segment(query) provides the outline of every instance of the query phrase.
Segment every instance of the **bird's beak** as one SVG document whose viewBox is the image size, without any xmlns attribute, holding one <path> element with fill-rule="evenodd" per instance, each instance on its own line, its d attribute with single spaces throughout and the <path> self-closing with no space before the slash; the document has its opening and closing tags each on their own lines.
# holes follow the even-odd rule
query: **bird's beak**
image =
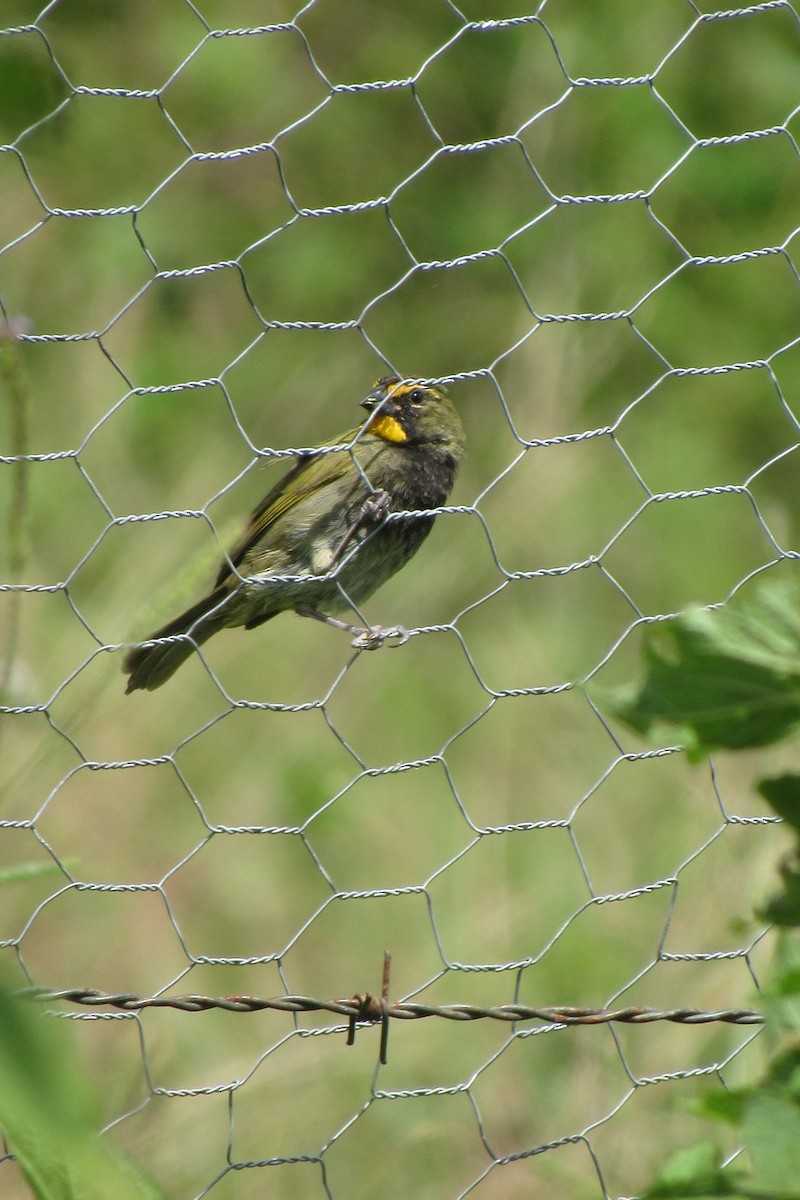
<svg viewBox="0 0 800 1200">
<path fill-rule="evenodd" d="M 378 407 L 386 397 L 383 388 L 375 388 L 360 402 L 360 406 L 371 412 Z"/>
</svg>

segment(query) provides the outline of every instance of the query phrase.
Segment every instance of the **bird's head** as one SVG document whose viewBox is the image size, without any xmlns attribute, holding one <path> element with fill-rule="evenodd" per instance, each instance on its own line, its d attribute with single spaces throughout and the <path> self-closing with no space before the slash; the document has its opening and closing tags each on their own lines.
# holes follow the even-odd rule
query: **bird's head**
<svg viewBox="0 0 800 1200">
<path fill-rule="evenodd" d="M 361 405 L 373 414 L 367 426 L 367 432 L 399 445 L 440 444 L 450 449 L 456 458 L 460 458 L 464 448 L 464 432 L 460 418 L 444 388 L 394 376 L 387 376 L 378 380 L 369 394 L 361 401 Z"/>
</svg>

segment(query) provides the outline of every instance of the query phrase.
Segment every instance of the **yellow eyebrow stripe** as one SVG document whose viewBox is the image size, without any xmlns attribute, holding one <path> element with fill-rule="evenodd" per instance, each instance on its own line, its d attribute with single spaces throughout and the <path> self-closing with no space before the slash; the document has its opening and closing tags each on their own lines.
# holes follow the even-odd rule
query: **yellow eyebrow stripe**
<svg viewBox="0 0 800 1200">
<path fill-rule="evenodd" d="M 408 383 L 404 384 L 398 384 L 393 387 L 389 393 L 393 397 L 401 397 L 410 393 L 417 389 L 419 385 L 415 383 Z"/>
</svg>

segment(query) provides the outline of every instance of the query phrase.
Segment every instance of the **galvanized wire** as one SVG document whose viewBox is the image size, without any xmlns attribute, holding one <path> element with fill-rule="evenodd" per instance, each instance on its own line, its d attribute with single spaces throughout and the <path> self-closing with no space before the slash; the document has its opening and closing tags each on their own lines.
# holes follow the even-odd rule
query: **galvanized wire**
<svg viewBox="0 0 800 1200">
<path fill-rule="evenodd" d="M 199 1142 L 226 1144 L 206 1158 L 207 1145 L 193 1144 L 186 1158 L 199 1164 L 181 1180 L 182 1194 L 203 1196 L 224 1185 L 243 1197 L 263 1194 L 265 1168 L 314 1166 L 313 1183 L 305 1195 L 395 1194 L 374 1163 L 373 1190 L 359 1193 L 378 1104 L 413 1100 L 437 1126 L 438 1194 L 464 1196 L 482 1188 L 502 1196 L 563 1194 L 551 1178 L 559 1178 L 565 1152 L 579 1185 L 605 1197 L 643 1184 L 625 1172 L 653 1119 L 641 1118 L 632 1137 L 624 1131 L 643 1092 L 703 1079 L 715 1087 L 735 1083 L 756 1029 L 737 1034 L 736 1026 L 759 1026 L 762 1014 L 746 1006 L 746 993 L 759 980 L 760 958 L 769 942 L 749 910 L 729 912 L 730 938 L 719 933 L 719 896 L 733 873 L 745 876 L 760 837 L 776 835 L 769 852 L 778 857 L 777 819 L 759 812 L 738 811 L 743 799 L 714 763 L 705 778 L 710 801 L 695 824 L 680 810 L 690 832 L 666 866 L 655 857 L 652 869 L 641 877 L 629 869 L 629 840 L 650 837 L 656 851 L 670 803 L 663 797 L 652 808 L 651 824 L 634 829 L 634 809 L 625 809 L 626 819 L 611 837 L 619 863 L 601 862 L 594 840 L 602 831 L 582 824 L 625 777 L 643 810 L 650 803 L 648 769 L 668 769 L 681 759 L 673 742 L 644 749 L 627 741 L 592 693 L 582 689 L 625 658 L 639 633 L 677 611 L 674 597 L 643 599 L 619 569 L 619 553 L 662 512 L 701 514 L 704 504 L 741 502 L 742 521 L 764 547 L 759 562 L 744 562 L 722 593 L 701 597 L 708 604 L 725 602 L 763 575 L 791 568 L 798 558 L 790 524 L 762 484 L 800 449 L 800 424 L 784 364 L 800 339 L 784 332 L 779 320 L 786 295 L 800 299 L 794 242 L 799 226 L 788 224 L 783 238 L 726 247 L 724 253 L 693 244 L 691 223 L 664 218 L 662 202 L 702 151 L 779 148 L 800 167 L 795 125 L 798 98 L 788 97 L 782 117 L 715 134 L 694 128 L 671 72 L 693 47 L 709 35 L 746 39 L 767 21 L 800 30 L 799 14 L 788 0 L 707 13 L 687 0 L 671 12 L 670 43 L 647 45 L 633 74 L 591 76 L 572 68 L 575 32 L 553 2 L 537 4 L 529 15 L 476 19 L 444 0 L 439 13 L 449 32 L 436 32 L 419 62 L 396 72 L 389 61 L 384 78 L 338 78 L 325 63 L 325 36 L 312 23 L 325 17 L 325 4 L 312 0 L 285 18 L 253 27 L 216 28 L 206 4 L 182 2 L 172 15 L 184 20 L 182 49 L 173 63 L 154 55 L 158 66 L 135 81 L 137 56 L 162 41 L 171 46 L 167 18 L 152 10 L 147 29 L 126 30 L 134 66 L 129 87 L 104 77 L 101 62 L 90 80 L 71 66 L 76 47 L 59 21 L 69 6 L 53 0 L 30 23 L 0 29 L 0 52 L 20 53 L 19 78 L 27 79 L 33 96 L 46 78 L 50 100 L 12 111 L 5 122 L 0 164 L 23 182 L 0 223 L 0 354 L 13 416 L 0 467 L 7 477 L 14 513 L 8 528 L 8 580 L 0 580 L 0 599 L 9 605 L 0 649 L 4 750 L 35 722 L 42 731 L 30 758 L 9 768 L 9 793 L 22 777 L 25 802 L 0 816 L 9 857 L 33 888 L 21 917 L 3 935 L 1 945 L 30 985 L 28 995 L 58 1005 L 119 1009 L 119 1012 L 57 1013 L 79 1017 L 85 1030 L 119 1022 L 140 1032 L 135 1052 L 127 1048 L 140 1075 L 141 1099 L 115 1097 L 105 1121 L 122 1135 L 158 1109 L 158 1100 L 226 1094 L 230 1108 L 219 1131 L 220 1114 L 202 1124 Z M 468 525 L 481 539 L 492 580 L 464 589 L 454 611 L 435 614 L 409 629 L 412 653 L 445 640 L 463 672 L 458 684 L 443 679 L 446 696 L 474 688 L 474 708 L 467 715 L 455 707 L 449 732 L 433 750 L 383 755 L 379 734 L 410 699 L 416 709 L 433 713 L 439 704 L 438 676 L 415 694 L 365 689 L 354 702 L 345 702 L 359 656 L 353 654 L 317 693 L 298 691 L 290 700 L 240 689 L 236 677 L 202 649 L 198 655 L 217 706 L 158 754 L 136 724 L 137 718 L 115 717 L 109 753 L 104 742 L 82 728 L 73 696 L 82 710 L 99 706 L 115 657 L 127 644 L 82 581 L 103 569 L 105 549 L 124 533 L 164 525 L 178 536 L 188 527 L 203 530 L 222 549 L 227 541 L 216 515 L 234 488 L 265 463 L 291 458 L 316 442 L 317 410 L 308 424 L 307 443 L 261 445 L 250 409 L 266 403 L 260 395 L 243 402 L 235 373 L 271 344 L 270 339 L 289 333 L 318 339 L 353 336 L 377 374 L 387 368 L 404 373 L 387 333 L 374 331 L 373 320 L 391 304 L 413 306 L 412 286 L 448 280 L 467 269 L 496 269 L 507 284 L 508 341 L 479 363 L 452 364 L 433 378 L 452 386 L 454 397 L 471 387 L 488 400 L 472 437 L 506 439 L 505 460 L 476 485 L 474 496 L 439 509 L 439 527 L 453 533 Z M 106 438 L 136 402 L 193 403 L 201 423 L 208 397 L 219 397 L 232 438 L 241 450 L 238 465 L 220 483 L 208 450 L 211 496 L 128 512 L 112 485 L 135 467 L 122 456 L 104 473 L 95 460 Z M 650 453 L 660 427 L 647 425 L 667 388 L 682 380 L 750 381 L 783 433 L 759 449 L 745 479 L 709 475 L 691 486 L 666 487 Z M 298 317 L 285 305 L 279 277 L 268 300 L 254 286 L 254 255 L 312 223 L 382 217 L 399 263 L 345 314 Z M 610 285 L 587 311 L 553 311 L 536 272 L 524 272 L 517 261 L 524 236 L 553 228 L 562 215 L 638 211 L 663 251 L 635 294 L 623 303 Z M 366 198 L 342 186 L 342 202 L 310 203 L 291 161 L 292 136 L 315 128 L 341 104 L 408 101 L 428 137 L 427 148 L 387 186 Z M 492 616 L 521 586 L 600 586 L 624 615 L 579 672 L 521 679 L 483 656 L 474 620 L 501 626 L 508 616 Z M 553 162 L 531 139 L 549 120 L 567 118 L 578 99 L 645 96 L 676 138 L 673 157 L 618 190 L 589 187 L 583 193 L 553 176 Z M 168 259 L 146 222 L 196 168 L 232 171 L 243 164 L 272 164 L 279 182 L 283 216 L 274 223 L 271 211 L 237 255 L 199 257 L 185 266 L 163 265 Z M 219 46 L 280 47 L 308 72 L 308 103 L 263 136 L 224 148 L 207 149 L 202 126 L 213 127 L 213 105 L 197 124 L 178 100 L 179 88 L 205 69 Z M 536 514 L 510 507 L 499 515 L 494 496 L 530 465 L 533 455 L 603 453 L 627 500 L 611 516 L 604 536 L 587 548 L 567 538 L 562 558 L 539 555 L 534 530 L 528 558 L 509 548 L 507 539 Z M 185 756 L 209 734 L 216 735 L 252 714 L 263 724 L 252 748 L 253 781 L 273 774 L 282 745 L 269 719 L 317 720 L 304 765 L 309 776 L 316 756 L 332 742 L 347 768 L 307 787 L 319 789 L 306 809 L 287 801 L 273 820 L 268 803 L 263 820 L 238 820 L 237 777 L 210 789 L 185 766 Z M 485 244 L 451 250 L 417 238 L 402 209 L 415 187 L 454 165 L 508 152 L 541 202 Z M 427 86 L 470 43 L 516 32 L 539 39 L 557 78 L 553 94 L 543 99 L 526 76 L 520 89 L 528 106 L 498 133 L 464 125 L 464 141 L 453 135 L 449 113 L 428 98 Z M 686 330 L 686 346 L 670 347 L 651 314 L 678 286 L 739 268 L 776 268 L 787 287 L 768 294 L 777 333 L 768 347 L 745 348 L 718 362 L 713 350 L 697 355 Z M 596 410 L 569 408 L 560 422 L 531 398 L 524 370 L 513 373 L 536 341 L 559 330 L 622 330 L 647 361 L 650 376 Z M 137 316 L 165 285 L 229 284 L 251 326 L 217 371 L 200 354 L 205 332 L 197 330 L 197 366 L 174 380 L 164 347 L 152 371 L 131 370 L 130 344 L 136 342 Z M 169 138 L 170 156 L 144 151 L 137 198 L 105 205 L 66 187 L 67 168 L 58 164 L 56 135 L 83 111 L 79 105 L 111 102 L 124 114 L 152 112 Z M 301 953 L 316 962 L 321 950 L 304 950 L 327 924 L 357 911 L 325 963 L 332 981 L 315 992 L 339 991 L 341 950 L 378 935 L 368 927 L 378 904 L 418 903 L 431 952 L 415 972 L 413 948 L 392 947 L 405 995 L 391 999 L 364 993 L 342 1000 L 315 999 L 293 983 Z M 122 253 L 114 269 L 122 284 L 99 317 L 89 302 L 93 280 L 76 278 L 72 302 L 62 302 L 56 318 L 47 307 L 48 277 L 38 280 L 44 315 L 16 310 L 18 264 L 55 232 L 96 230 L 129 221 L 132 244 L 147 274 L 132 269 Z M 390 822 L 374 873 L 344 865 L 324 822 L 343 813 L 368 830 L 373 819 L 359 798 L 379 806 L 387 786 L 395 798 L 408 775 L 426 782 L 434 805 L 447 811 L 446 839 L 432 848 L 419 820 L 419 866 L 410 878 L 398 883 Z M 560 739 L 557 720 L 537 739 L 538 708 L 515 742 L 529 738 L 536 749 L 525 784 L 535 801 L 497 813 L 483 799 L 503 775 L 503 741 L 497 746 L 485 732 L 510 703 L 575 703 L 587 744 L 574 742 L 563 757 L 588 763 L 581 786 L 557 792 L 539 764 Z M 231 1063 L 214 1064 L 221 1082 L 168 1083 L 155 1019 L 216 1010 L 217 1018 L 237 1020 L 237 1013 L 292 1015 L 290 1025 L 252 1031 L 241 1059 L 231 1050 Z M 370 1046 L 374 1075 L 337 1103 L 337 1088 L 315 1108 L 280 1057 L 302 1043 L 323 1055 L 320 1039 L 361 1025 L 382 1022 L 380 1053 L 361 1035 L 351 1058 Z M 37 421 L 37 443 L 24 421 L 26 398 L 20 372 L 30 353 L 61 354 L 66 385 L 70 348 L 88 348 L 109 372 L 103 405 L 78 407 L 66 419 L 51 375 L 48 391 L 35 393 L 33 411 L 53 413 L 51 444 L 47 422 Z M 90 803 L 72 802 L 76 856 L 54 817 L 70 796 L 89 797 L 98 778 L 112 779 L 125 804 L 139 803 L 150 854 L 141 878 L 113 877 L 114 822 L 94 829 Z M 278 845 L 308 881 L 302 903 L 284 879 L 249 874 L 251 892 L 237 893 L 247 929 L 264 927 L 259 952 L 242 952 L 236 927 L 216 920 L 217 879 L 236 890 L 236 854 L 220 868 L 213 855 Z M 25 496 L 30 471 L 61 466 L 77 476 L 81 494 L 92 503 L 82 549 L 69 563 L 59 554 L 59 536 Z M 564 1049 L 564 1028 L 575 1025 L 698 1025 L 712 1023 L 734 1026 L 735 1036 L 695 1052 L 686 1042 L 651 1042 L 650 1058 L 622 1033 L 613 1033 L 611 1068 L 600 1050 Z M 32 619 L 36 649 L 25 648 L 22 609 L 32 599 L 66 607 L 73 642 L 63 673 L 54 682 L 38 667 L 48 645 L 48 617 Z M 391 1086 L 380 1086 L 389 1020 L 407 1024 L 427 1016 L 461 1024 L 459 1048 L 409 1052 L 409 1037 L 422 1037 L 422 1027 L 394 1036 Z M 239 1143 L 254 1108 L 280 1108 L 289 1126 L 315 1110 L 315 1126 L 274 1154 L 246 1152 L 259 1143 L 255 1135 Z M 540 1098 L 526 1095 L 528 1072 L 512 1065 L 524 1046 L 559 1045 L 564 1060 L 548 1073 L 546 1063 L 530 1069 L 558 1104 L 574 1084 L 574 1108 L 551 1129 Z M 646 950 L 629 959 L 626 932 L 614 932 L 613 919 L 637 906 L 662 904 Z M 155 771 L 173 797 L 186 828 L 170 841 L 170 820 L 161 825 L 144 799 Z M 240 973 L 248 994 L 218 995 L 206 987 L 187 992 L 184 979 L 210 969 Z M 473 737 L 483 738 L 491 770 L 473 795 L 457 757 Z M 140 920 L 129 915 L 94 924 L 81 903 L 150 903 L 146 937 Z M 36 578 L 27 575 L 24 527 L 34 520 L 36 535 L 57 566 Z M 587 986 L 596 1003 L 555 1005 L 536 974 L 554 960 L 564 983 L 556 998 L 585 997 Z M 448 1158 L 445 1144 L 453 1141 L 440 1106 L 443 1095 L 463 1098 L 458 1149 Z M 526 917 L 532 932 L 523 953 L 508 953 L 499 931 Z M 296 1078 L 320 1088 L 336 1067 L 321 1057 L 296 1068 Z M 398 1102 L 382 1143 L 403 1154 L 408 1119 Z M 351 736 L 352 712 L 368 704 L 373 718 L 374 746 Z M 126 963 L 136 980 L 107 978 L 109 946 L 128 946 Z M 500 909 L 496 954 L 482 955 L 481 918 Z M 589 253 L 575 266 L 567 236 L 560 243 L 565 272 L 592 278 L 596 268 Z M 465 1050 L 478 1022 L 506 1027 L 501 1040 Z M 286 994 L 251 995 L 253 973 L 273 972 Z M 454 951 L 472 944 L 453 935 L 457 919 L 475 924 L 475 957 Z M 687 419 L 686 454 L 695 442 L 723 436 L 723 422 L 699 433 Z M 555 872 L 544 879 L 551 847 L 564 841 L 564 881 Z M 60 270 L 77 271 L 74 259 L 43 253 L 56 285 Z M 613 913 L 591 956 L 587 921 Z M 689 914 L 680 906 L 699 870 L 706 881 Z M 692 969 L 734 968 L 736 987 L 728 975 L 703 976 L 694 995 Z M 460 314 L 442 313 L 436 335 L 446 345 Z M 722 867 L 716 857 L 741 832 L 748 840 Z M 569 532 L 580 529 L 586 514 L 563 503 Z M 357 159 L 359 134 L 341 164 L 341 184 Z M 301 1023 L 314 1012 L 344 1018 L 333 1026 Z M 664 972 L 685 970 L 679 1001 Z M 582 1103 L 581 1075 L 604 1080 Z M 570 383 L 544 380 L 563 402 L 570 397 Z M 106 673 L 94 696 L 78 691 L 85 680 Z M 73 975 L 55 952 L 74 944 Z M 112 570 L 137 574 L 138 566 L 120 555 Z M 573 967 L 592 961 L 598 979 L 587 981 Z M 731 173 L 725 195 L 736 196 L 743 177 Z M 528 615 L 509 627 L 509 636 L 523 638 Z M 38 931 L 50 928 L 51 968 Z M 756 399 L 748 409 L 744 440 L 755 425 Z M 580 130 L 588 154 L 594 134 L 588 121 Z M 509 861 L 481 866 L 501 846 Z M 341 821 L 338 838 L 355 838 L 354 828 Z M 209 919 L 200 935 L 193 917 L 200 911 Z M 295 396 L 289 381 L 275 408 Z M 117 147 L 126 145 L 124 124 L 113 136 Z M 636 440 L 635 421 L 642 419 L 647 435 Z M 533 989 L 545 1005 L 523 1003 Z M 97 955 L 78 953 L 87 938 Z M 241 111 L 242 130 L 250 131 L 249 112 Z M 463 195 L 452 200 L 455 226 Z M 592 758 L 595 734 L 605 750 Z M 521 842 L 530 858 L 513 858 Z M 226 217 L 234 224 L 241 215 L 234 207 Z M 714 926 L 710 942 L 703 939 L 706 924 Z"/>
</svg>

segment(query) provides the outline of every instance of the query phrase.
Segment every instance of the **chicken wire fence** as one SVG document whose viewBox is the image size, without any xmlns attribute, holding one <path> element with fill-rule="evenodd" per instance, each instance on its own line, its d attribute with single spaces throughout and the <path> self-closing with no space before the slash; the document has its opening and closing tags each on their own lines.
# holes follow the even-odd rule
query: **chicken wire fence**
<svg viewBox="0 0 800 1200">
<path fill-rule="evenodd" d="M 263 3 L 33 4 L 8 3 L 0 43 L 0 299 L 3 322 L 2 838 L 3 958 L 13 986 L 35 988 L 69 1024 L 111 1136 L 173 1196 L 623 1196 L 641 1190 L 667 1155 L 698 1136 L 683 1102 L 759 1073 L 754 987 L 769 962 L 770 938 L 753 917 L 784 841 L 750 785 L 777 751 L 691 768 L 676 746 L 643 743 L 615 724 L 603 696 L 635 675 L 642 628 L 692 603 L 713 604 L 792 569 L 796 553 L 800 280 L 791 254 L 800 172 L 794 135 L 798 11 L 783 0 L 716 12 L 686 0 L 542 3 L 532 13 L 494 4 Z M 370 622 L 403 622 L 411 638 L 397 650 L 355 652 L 342 634 L 287 615 L 257 632 L 224 631 L 159 691 L 124 697 L 119 665 L 126 648 L 195 597 L 284 458 L 357 423 L 355 402 L 386 372 L 446 382 L 467 428 L 468 463 L 420 556 L 366 605 Z M 649 1023 L 574 1025 L 564 1007 L 657 1009 Z M 16 1162 L 0 1158 L 3 1195 L 27 1194 Z M 702 1010 L 704 1023 L 677 1023 L 684 1009 Z"/>
</svg>

